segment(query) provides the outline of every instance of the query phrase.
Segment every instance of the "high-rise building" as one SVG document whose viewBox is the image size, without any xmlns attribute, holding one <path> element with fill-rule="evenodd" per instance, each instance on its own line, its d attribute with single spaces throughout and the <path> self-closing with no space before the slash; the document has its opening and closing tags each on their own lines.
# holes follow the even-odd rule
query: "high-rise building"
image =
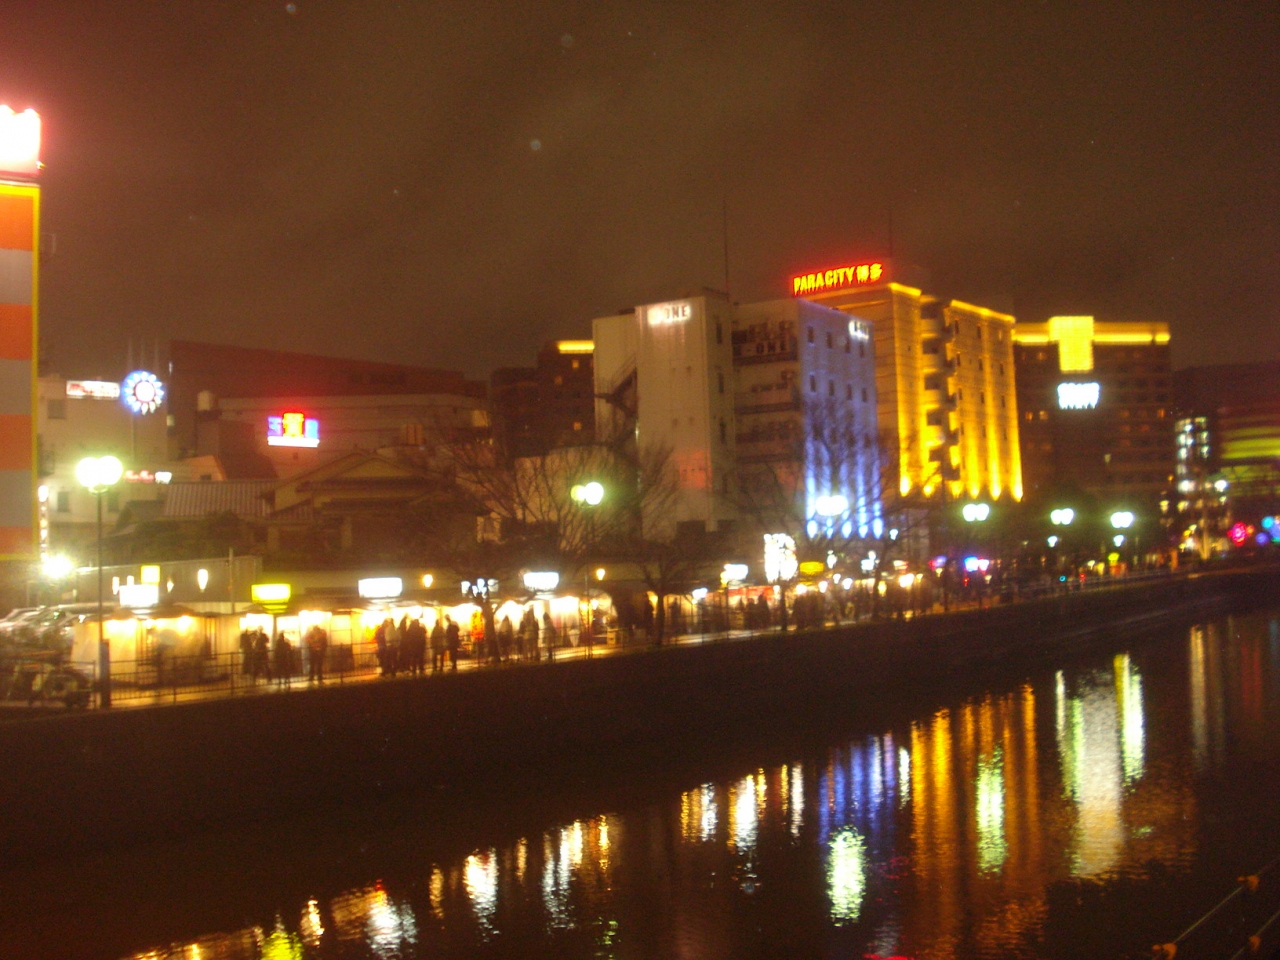
<svg viewBox="0 0 1280 960">
<path fill-rule="evenodd" d="M 782 505 L 800 511 L 808 538 L 879 537 L 883 496 L 876 405 L 875 363 L 870 324 L 839 311 L 803 300 L 787 299 L 740 306 L 734 308 L 733 354 L 739 501 L 765 512 Z"/>
<path fill-rule="evenodd" d="M 875 261 L 797 276 L 792 281 L 792 294 L 831 307 L 871 322 L 875 347 L 878 412 L 881 443 L 896 466 L 896 482 L 902 494 L 938 495 L 944 482 L 951 496 L 1022 498 L 1023 492 L 1012 346 L 1013 316 L 957 300 L 942 300 L 895 279 L 893 264 Z"/>
<path fill-rule="evenodd" d="M 633 428 L 638 446 L 668 451 L 677 483 L 677 492 L 667 516 L 643 518 L 647 533 L 663 535 L 682 528 L 715 531 L 737 518 L 733 501 L 736 466 L 732 336 L 733 309 L 726 296 L 709 291 L 695 296 L 638 307 L 633 311 L 593 321 L 597 436 L 607 439 Z"/>
<path fill-rule="evenodd" d="M 1145 504 L 1154 511 L 1168 498 L 1174 474 L 1174 427 L 1168 325 L 1162 322 L 1098 322 L 1088 316 L 1062 316 L 1040 323 L 1019 323 L 1014 330 L 1023 461 L 1028 492 L 1046 498 L 1065 488 L 1075 488 L 1109 503 Z"/>
<path fill-rule="evenodd" d="M 498 368 L 490 377 L 490 407 L 495 438 L 506 456 L 513 458 L 539 456 L 558 446 L 589 444 L 594 439 L 594 410 L 593 343 L 589 340 L 560 340 L 547 343 L 539 352 L 536 367 Z"/>
<path fill-rule="evenodd" d="M 39 170 L 40 118 L 32 109 L 18 114 L 6 106 L 0 106 L 0 564 L 12 565 L 13 583 L 26 580 L 21 565 L 37 556 L 38 532 L 33 404 L 37 363 L 37 304 L 40 221 L 40 190 L 34 181 Z"/>
<path fill-rule="evenodd" d="M 1280 523 L 1263 524 L 1280 513 L 1280 385 L 1280 361 L 1190 367 L 1174 376 L 1176 415 L 1176 508 L 1180 521 L 1183 546 L 1206 557 L 1229 548 L 1228 534 L 1235 528 L 1237 547 L 1246 544 L 1250 525 L 1254 539 L 1260 535 L 1269 541 L 1280 540 Z"/>
<path fill-rule="evenodd" d="M 722 294 L 709 293 L 645 307 L 594 321 L 597 433 L 600 437 L 636 435 L 637 444 L 670 451 L 680 492 L 674 515 L 656 526 L 689 525 L 702 530 L 724 530 L 736 522 L 743 533 L 781 535 L 826 543 L 882 534 L 882 476 L 877 438 L 875 363 L 870 324 L 844 313 L 799 299 L 733 306 Z"/>
</svg>

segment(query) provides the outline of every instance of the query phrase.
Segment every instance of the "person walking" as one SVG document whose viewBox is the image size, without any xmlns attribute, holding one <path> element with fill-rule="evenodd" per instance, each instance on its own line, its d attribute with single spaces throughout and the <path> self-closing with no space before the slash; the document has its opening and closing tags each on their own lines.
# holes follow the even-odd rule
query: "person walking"
<svg viewBox="0 0 1280 960">
<path fill-rule="evenodd" d="M 239 648 L 241 655 L 241 671 L 243 675 L 250 676 L 254 673 L 253 665 L 254 653 L 254 636 L 252 631 L 245 629 L 239 634 Z"/>
<path fill-rule="evenodd" d="M 253 632 L 252 681 L 256 684 L 259 676 L 263 676 L 269 684 L 272 678 L 270 663 L 269 640 L 267 634 L 259 627 Z"/>
<path fill-rule="evenodd" d="M 291 686 L 292 666 L 292 646 L 285 636 L 284 631 L 277 632 L 272 652 L 273 660 L 273 671 L 278 686 L 280 685 Z"/>
<path fill-rule="evenodd" d="M 557 632 L 554 623 L 551 618 L 549 612 L 544 612 L 542 633 L 545 643 L 547 651 L 547 658 L 548 662 L 554 661 L 555 650 L 557 639 Z"/>
<path fill-rule="evenodd" d="M 460 644 L 460 631 L 457 623 L 450 618 L 446 616 L 446 627 L 445 631 L 446 645 L 451 665 L 452 672 L 457 672 L 457 657 Z"/>
<path fill-rule="evenodd" d="M 326 631 L 318 625 L 314 625 L 308 632 L 307 641 L 309 660 L 309 682 L 323 683 L 323 671 L 329 643 L 329 639 Z"/>
<path fill-rule="evenodd" d="M 380 675 L 385 677 L 388 673 L 388 662 L 387 621 L 383 620 L 375 630 L 374 637 L 376 654 Z"/>
<path fill-rule="evenodd" d="M 387 657 L 387 672 L 392 678 L 396 677 L 399 668 L 401 640 L 400 632 L 393 618 L 388 617 L 385 621 L 386 625 Z"/>
<path fill-rule="evenodd" d="M 430 637 L 430 644 L 432 656 L 432 670 L 433 674 L 441 672 L 444 668 L 446 645 L 445 629 L 441 619 L 437 618 L 436 622 L 432 629 Z"/>
<path fill-rule="evenodd" d="M 498 637 L 498 657 L 502 663 L 509 662 L 514 639 L 514 630 L 509 616 L 504 615 L 497 631 Z"/>
<path fill-rule="evenodd" d="M 427 630 L 420 619 L 414 619 L 409 626 L 412 634 L 412 647 L 411 651 L 412 657 L 412 670 L 415 676 L 423 676 L 426 672 L 425 662 L 427 647 Z"/>
</svg>

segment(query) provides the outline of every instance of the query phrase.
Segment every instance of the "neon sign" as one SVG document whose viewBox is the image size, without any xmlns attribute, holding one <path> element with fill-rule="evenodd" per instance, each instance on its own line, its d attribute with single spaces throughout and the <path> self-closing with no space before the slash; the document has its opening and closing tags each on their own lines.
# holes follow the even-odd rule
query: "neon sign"
<svg viewBox="0 0 1280 960">
<path fill-rule="evenodd" d="M 1096 381 L 1086 383 L 1060 383 L 1057 387 L 1058 403 L 1059 409 L 1092 409 L 1097 407 L 1100 397 L 1100 386 Z"/>
<path fill-rule="evenodd" d="M 17 114 L 8 106 L 0 105 L 0 171 L 27 176 L 37 175 L 40 167 L 39 156 L 41 136 L 41 123 L 39 115 L 31 108 Z"/>
<path fill-rule="evenodd" d="M 129 374 L 120 386 L 121 397 L 130 411 L 137 415 L 146 415 L 157 411 L 165 396 L 164 385 L 155 375 L 147 371 L 138 370 Z"/>
<path fill-rule="evenodd" d="M 314 448 L 319 446 L 319 427 L 318 420 L 297 412 L 290 412 L 277 416 L 268 416 L 267 442 L 269 446 Z"/>
<path fill-rule="evenodd" d="M 793 296 L 800 296 L 811 293 L 879 283 L 885 279 L 886 267 L 882 262 L 870 262 L 813 273 L 801 274 L 792 278 Z"/>
<path fill-rule="evenodd" d="M 66 394 L 67 398 L 112 399 L 119 399 L 121 395 L 121 385 L 115 382 L 86 380 L 68 380 L 66 384 Z"/>
<path fill-rule="evenodd" d="M 692 304 L 687 301 L 680 301 L 671 303 L 659 304 L 648 307 L 647 312 L 647 320 L 650 326 L 682 323 L 690 319 L 692 315 Z"/>
</svg>

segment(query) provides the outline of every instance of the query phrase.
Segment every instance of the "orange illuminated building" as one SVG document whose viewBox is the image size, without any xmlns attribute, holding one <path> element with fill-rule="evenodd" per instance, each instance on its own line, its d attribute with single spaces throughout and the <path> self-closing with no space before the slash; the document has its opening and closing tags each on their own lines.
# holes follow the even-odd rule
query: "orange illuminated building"
<svg viewBox="0 0 1280 960">
<path fill-rule="evenodd" d="M 40 121 L 34 110 L 16 113 L 6 106 L 0 106 L 0 561 L 21 563 L 35 560 L 39 540 L 35 488 L 35 435 L 33 414 L 36 388 L 38 242 L 41 192 L 34 181 L 39 169 Z"/>
<path fill-rule="evenodd" d="M 793 296 L 815 301 L 871 322 L 874 336 L 879 429 L 887 453 L 897 452 L 896 480 L 901 494 L 935 496 L 945 492 L 953 497 L 1023 497 L 1012 345 L 1013 316 L 957 300 L 941 300 L 896 279 L 891 261 L 868 261 L 797 275 L 790 281 Z"/>
</svg>

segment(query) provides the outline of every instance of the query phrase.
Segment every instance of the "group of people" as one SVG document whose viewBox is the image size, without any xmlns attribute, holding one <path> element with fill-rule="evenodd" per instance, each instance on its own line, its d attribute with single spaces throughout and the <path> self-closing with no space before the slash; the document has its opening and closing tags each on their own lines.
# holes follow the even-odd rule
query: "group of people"
<svg viewBox="0 0 1280 960">
<path fill-rule="evenodd" d="M 240 632 L 241 672 L 256 684 L 260 678 L 285 686 L 301 672 L 299 651 L 282 631 L 277 633 L 273 642 L 265 631 L 258 627 Z M 309 629 L 303 640 L 308 656 L 309 681 L 322 683 L 324 667 L 328 653 L 329 639 L 327 632 L 316 624 Z"/>
<path fill-rule="evenodd" d="M 478 660 L 496 664 L 517 661 L 538 661 L 541 655 L 540 646 L 545 646 L 548 661 L 554 659 L 554 652 L 558 639 L 557 631 L 549 614 L 544 612 L 541 623 L 531 608 L 526 608 L 518 626 L 514 625 L 509 616 L 504 615 L 497 624 L 494 637 L 486 638 L 482 628 L 478 635 L 473 631 L 473 639 L 476 643 L 476 655 Z"/>
<path fill-rule="evenodd" d="M 456 671 L 458 655 L 461 643 L 461 633 L 457 624 L 448 616 L 437 620 L 429 634 L 421 619 L 410 619 L 406 614 L 398 623 L 391 617 L 385 618 L 374 631 L 376 655 L 381 675 L 393 677 L 402 672 L 417 676 L 426 675 L 426 653 L 430 649 L 432 673 L 438 673 L 446 669 L 446 659 L 452 670 Z"/>
</svg>

